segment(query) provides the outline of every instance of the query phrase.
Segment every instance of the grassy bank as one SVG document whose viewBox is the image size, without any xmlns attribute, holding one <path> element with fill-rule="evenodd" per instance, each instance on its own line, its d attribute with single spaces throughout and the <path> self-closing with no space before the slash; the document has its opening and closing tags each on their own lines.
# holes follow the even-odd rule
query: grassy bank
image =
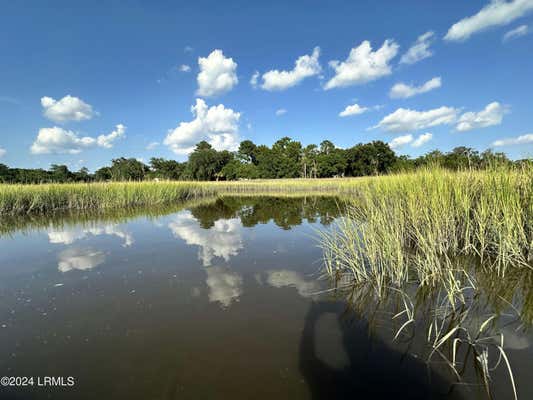
<svg viewBox="0 0 533 400">
<path fill-rule="evenodd" d="M 419 218 L 414 214 L 415 200 L 425 201 L 420 205 L 435 212 L 437 208 L 447 207 L 452 212 L 451 208 L 459 208 L 464 213 L 478 206 L 503 205 L 505 209 L 518 201 L 519 213 L 526 213 L 524 206 L 531 208 L 531 188 L 533 169 L 524 169 L 488 171 L 454 172 L 439 169 L 419 171 L 415 173 L 373 177 L 330 179 L 289 179 L 207 182 L 181 182 L 175 181 L 153 182 L 131 182 L 71 184 L 17 185 L 0 184 L 0 215 L 27 213 L 41 213 L 56 210 L 89 210 L 170 204 L 184 200 L 224 194 L 249 195 L 271 194 L 276 195 L 313 195 L 317 194 L 344 195 L 370 210 L 371 206 L 386 208 L 399 206 L 407 218 Z M 438 215 L 427 215 L 429 219 Z M 393 218 L 404 217 L 395 214 Z"/>
<path fill-rule="evenodd" d="M 365 180 L 358 189 L 358 201 L 348 208 L 347 216 L 339 222 L 338 229 L 324 236 L 329 271 L 339 270 L 351 272 L 357 281 L 374 281 L 377 291 L 388 285 L 400 286 L 408 281 L 417 281 L 424 285 L 449 280 L 448 272 L 453 269 L 451 263 L 456 257 L 475 256 L 503 277 L 509 266 L 529 266 L 532 256 L 533 234 L 533 171 L 529 168 L 517 170 L 494 170 L 456 173 L 442 170 L 425 170 L 412 174 L 388 176 L 376 179 Z"/>
<path fill-rule="evenodd" d="M 377 178 L 352 178 L 348 179 L 295 179 L 261 180 L 231 182 L 182 182 L 178 181 L 148 182 L 73 183 L 69 184 L 44 184 L 40 185 L 0 184 L 0 215 L 40 214 L 64 210 L 97 210 L 130 207 L 167 205 L 187 200 L 227 194 L 244 195 L 261 195 L 268 194 L 281 196 L 320 195 L 354 194 L 365 183 Z"/>
<path fill-rule="evenodd" d="M 0 215 L 14 215 L 40 213 L 48 213 L 63 210 L 97 210 L 167 205 L 192 199 L 201 198 L 215 195 L 215 188 L 206 185 L 188 182 L 116 182 L 118 183 L 62 184 L 22 185 L 0 185 Z"/>
</svg>

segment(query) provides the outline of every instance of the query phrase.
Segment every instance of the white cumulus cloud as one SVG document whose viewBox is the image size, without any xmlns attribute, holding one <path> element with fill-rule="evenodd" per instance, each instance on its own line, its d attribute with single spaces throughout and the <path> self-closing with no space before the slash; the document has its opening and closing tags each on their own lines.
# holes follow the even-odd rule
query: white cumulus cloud
<svg viewBox="0 0 533 400">
<path fill-rule="evenodd" d="M 91 106 L 79 98 L 68 95 L 59 100 L 54 99 L 46 96 L 41 98 L 41 104 L 43 108 L 43 113 L 45 117 L 55 122 L 60 123 L 70 121 L 77 121 L 88 120 L 96 115 Z"/>
<path fill-rule="evenodd" d="M 363 41 L 358 47 L 352 48 L 349 55 L 346 60 L 342 62 L 335 60 L 328 62 L 335 72 L 335 76 L 328 81 L 324 86 L 326 90 L 338 87 L 344 87 L 368 82 L 390 74 L 391 70 L 389 63 L 398 53 L 399 47 L 393 40 L 386 40 L 378 50 L 373 51 L 369 41 Z"/>
<path fill-rule="evenodd" d="M 238 82 L 236 71 L 237 69 L 237 63 L 231 58 L 224 56 L 223 51 L 219 49 L 215 49 L 206 57 L 199 57 L 198 60 L 200 71 L 197 77 L 198 86 L 197 95 L 205 97 L 210 97 L 219 95 L 230 91 Z"/>
<path fill-rule="evenodd" d="M 7 152 L 5 149 L 0 147 L 0 158 L 2 158 Z"/>
<path fill-rule="evenodd" d="M 497 140 L 492 143 L 493 146 L 500 146 L 517 145 L 522 144 L 533 143 L 533 133 L 531 134 L 527 134 L 512 138 L 506 138 Z"/>
<path fill-rule="evenodd" d="M 474 34 L 496 26 L 504 26 L 525 15 L 533 10 L 533 0 L 513 0 L 509 1 L 501 0 L 492 0 L 477 13 L 474 15 L 463 19 L 452 25 L 443 39 L 450 41 L 463 41 L 469 38 Z"/>
<path fill-rule="evenodd" d="M 189 65 L 183 64 L 179 66 L 179 71 L 182 72 L 189 72 L 191 71 L 191 67 Z"/>
<path fill-rule="evenodd" d="M 506 42 L 513 39 L 523 36 L 529 33 L 529 27 L 526 25 L 520 25 L 520 26 L 505 33 L 503 37 L 503 41 Z"/>
<path fill-rule="evenodd" d="M 321 72 L 321 67 L 319 61 L 320 49 L 319 47 L 315 47 L 311 55 L 304 55 L 299 57 L 295 62 L 294 68 L 289 71 L 281 70 L 271 70 L 263 74 L 261 88 L 268 91 L 285 90 L 298 84 L 306 78 L 317 75 Z M 252 86 L 257 85 L 258 75 L 254 74 L 251 82 Z"/>
<path fill-rule="evenodd" d="M 287 112 L 287 110 L 282 108 L 277 110 L 276 110 L 275 114 L 276 116 L 280 116 L 286 114 Z"/>
<path fill-rule="evenodd" d="M 369 110 L 369 108 L 367 107 L 363 107 L 355 103 L 355 104 L 347 106 L 344 110 L 339 113 L 339 116 L 344 117 L 361 114 Z"/>
<path fill-rule="evenodd" d="M 121 124 L 117 124 L 115 129 L 110 133 L 106 135 L 99 135 L 97 138 L 97 145 L 101 147 L 108 148 L 112 148 L 113 146 L 114 141 L 118 139 L 123 137 L 126 130 L 125 126 Z"/>
<path fill-rule="evenodd" d="M 405 135 L 399 136 L 393 139 L 389 142 L 389 145 L 391 149 L 396 149 L 405 146 L 405 145 L 411 143 L 413 140 L 413 136 L 410 134 Z"/>
<path fill-rule="evenodd" d="M 456 127 L 456 130 L 461 132 L 479 128 L 487 127 L 502 124 L 503 116 L 506 111 L 505 107 L 498 102 L 492 102 L 485 107 L 482 111 L 476 112 L 466 112 L 460 117 Z"/>
<path fill-rule="evenodd" d="M 420 135 L 415 139 L 412 134 L 410 134 L 399 136 L 393 139 L 389 142 L 389 146 L 393 149 L 398 149 L 404 146 L 409 144 L 413 147 L 418 148 L 432 139 L 432 133 L 426 133 Z"/>
<path fill-rule="evenodd" d="M 443 106 L 438 108 L 425 111 L 422 111 L 400 108 L 383 118 L 376 127 L 392 132 L 413 131 L 427 128 L 439 125 L 454 123 L 457 119 L 458 110 L 456 108 Z"/>
<path fill-rule="evenodd" d="M 417 139 L 413 141 L 413 142 L 411 145 L 416 148 L 420 147 L 431 140 L 433 136 L 431 133 L 427 133 L 419 135 Z"/>
<path fill-rule="evenodd" d="M 403 64 L 413 64 L 418 62 L 433 55 L 433 53 L 430 49 L 430 46 L 434 37 L 434 32 L 428 31 L 417 38 L 416 42 L 408 49 L 406 53 L 401 56 L 400 63 Z"/>
<path fill-rule="evenodd" d="M 194 120 L 187 122 L 180 122 L 176 129 L 170 130 L 163 143 L 168 146 L 177 154 L 187 154 L 193 151 L 196 144 L 201 141 L 204 140 L 211 144 L 216 150 L 228 150 L 233 151 L 237 149 L 239 140 L 238 129 L 238 124 L 241 114 L 230 109 L 221 104 L 214 106 L 208 107 L 204 100 L 198 98 L 195 105 L 191 107 L 191 111 L 194 116 Z"/>
<path fill-rule="evenodd" d="M 94 147 L 112 148 L 114 141 L 123 136 L 126 128 L 123 124 L 118 124 L 115 130 L 106 135 L 100 135 L 96 138 L 86 136 L 80 137 L 77 133 L 60 127 L 44 128 L 40 129 L 36 138 L 30 149 L 32 154 L 79 154 L 82 150 Z"/>
<path fill-rule="evenodd" d="M 419 86 L 410 85 L 403 83 L 398 83 L 393 86 L 390 91 L 389 96 L 392 98 L 408 98 L 420 94 L 425 93 L 430 91 L 441 87 L 442 81 L 440 77 L 434 77 L 423 84 Z"/>
<path fill-rule="evenodd" d="M 89 137 L 80 137 L 74 132 L 58 127 L 53 127 L 51 128 L 41 128 L 36 139 L 30 149 L 32 154 L 43 154 L 60 153 L 75 154 L 79 153 L 84 149 L 94 146 L 96 143 L 96 139 Z"/>
</svg>

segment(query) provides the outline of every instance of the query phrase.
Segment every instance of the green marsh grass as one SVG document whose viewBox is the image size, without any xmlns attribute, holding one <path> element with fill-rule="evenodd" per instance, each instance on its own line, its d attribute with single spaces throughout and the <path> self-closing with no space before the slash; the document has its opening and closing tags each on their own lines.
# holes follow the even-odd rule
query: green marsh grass
<svg viewBox="0 0 533 400">
<path fill-rule="evenodd" d="M 431 363 L 437 356 L 460 381 L 467 364 L 472 364 L 490 399 L 490 374 L 501 364 L 508 372 L 513 395 L 517 397 L 511 365 L 504 349 L 504 334 L 498 331 L 498 319 L 510 311 L 524 324 L 531 323 L 531 288 L 533 228 L 533 170 L 528 167 L 521 169 L 507 169 L 497 168 L 484 171 L 466 171 L 456 173 L 438 169 L 421 170 L 415 173 L 388 176 L 364 181 L 357 193 L 357 200 L 351 203 L 334 228 L 320 233 L 326 270 L 340 292 L 347 292 L 349 303 L 361 312 L 369 302 L 374 302 L 374 311 L 387 308 L 393 298 L 396 311 L 391 318 L 398 324 L 394 339 L 414 336 L 416 331 L 425 332 L 428 351 L 425 358 Z"/>
<path fill-rule="evenodd" d="M 331 274 L 338 270 L 351 273 L 356 282 L 374 281 L 377 291 L 388 285 L 400 286 L 408 281 L 416 281 L 423 285 L 446 283 L 452 293 L 455 282 L 452 272 L 457 272 L 451 261 L 456 256 L 477 256 L 485 268 L 489 268 L 500 277 L 504 277 L 509 268 L 531 268 L 533 237 L 533 169 L 523 169 L 498 169 L 483 171 L 452 172 L 438 169 L 423 170 L 412 174 L 391 175 L 363 181 L 358 188 L 356 201 L 348 207 L 345 217 L 340 220 L 336 229 L 322 235 L 327 270 Z"/>
<path fill-rule="evenodd" d="M 213 196 L 215 193 L 213 188 L 193 182 L 118 182 L 116 183 L 87 183 L 28 185 L 0 185 L 0 215 L 8 215 L 42 213 L 48 213 L 60 210 L 91 210 L 110 209 L 168 205 L 192 199 Z"/>
</svg>

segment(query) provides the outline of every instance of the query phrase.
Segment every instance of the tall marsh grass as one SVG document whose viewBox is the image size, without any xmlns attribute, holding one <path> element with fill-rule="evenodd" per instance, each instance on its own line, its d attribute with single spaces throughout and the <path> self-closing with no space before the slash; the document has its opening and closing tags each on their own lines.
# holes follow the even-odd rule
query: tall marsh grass
<svg viewBox="0 0 533 400">
<path fill-rule="evenodd" d="M 533 172 L 530 168 L 517 170 L 498 169 L 485 171 L 451 172 L 437 169 L 422 170 L 415 173 L 386 176 L 361 182 L 357 191 L 357 201 L 348 207 L 345 217 L 340 220 L 336 229 L 323 235 L 326 265 L 330 275 L 339 270 L 349 272 L 357 282 L 370 281 L 374 282 L 378 291 L 389 285 L 399 286 L 410 281 L 416 281 L 423 285 L 446 283 L 452 292 L 455 282 L 450 273 L 456 270 L 451 259 L 461 256 L 476 256 L 498 276 L 504 277 L 508 268 L 531 267 L 533 238 Z"/>
<path fill-rule="evenodd" d="M 166 205 L 192 199 L 216 195 L 213 188 L 205 185 L 189 182 L 120 182 L 116 183 L 96 183 L 84 184 L 80 183 L 66 184 L 18 185 L 0 184 L 0 215 L 9 215 L 52 212 L 60 210 L 94 210 Z"/>
<path fill-rule="evenodd" d="M 61 210 L 92 210 L 130 207 L 167 205 L 186 200 L 221 195 L 262 195 L 269 194 L 279 196 L 298 196 L 302 194 L 319 195 L 335 195 L 341 193 L 352 193 L 364 178 L 359 179 L 326 179 L 322 180 L 310 179 L 259 180 L 235 182 L 189 182 L 171 181 L 88 183 L 51 184 L 33 185 L 11 184 L 0 184 L 0 215 L 12 215 L 46 213 Z"/>
<path fill-rule="evenodd" d="M 510 362 L 504 349 L 504 334 L 498 331 L 498 319 L 508 308 L 516 312 L 517 319 L 527 324 L 532 322 L 530 280 L 533 270 L 533 171 L 531 167 L 520 169 L 496 169 L 455 173 L 438 169 L 421 170 L 415 173 L 387 176 L 362 182 L 357 192 L 357 201 L 348 206 L 344 217 L 340 218 L 335 228 L 321 233 L 326 271 L 340 289 L 348 292 L 349 302 L 358 308 L 370 299 L 376 304 L 376 309 L 395 298 L 400 310 L 391 317 L 399 323 L 394 339 L 414 336 L 416 330 L 423 330 L 429 351 L 426 355 L 428 363 L 438 356 L 460 381 L 467 364 L 472 364 L 491 399 L 490 374 L 501 364 L 507 369 L 514 399 L 517 394 Z"/>
</svg>

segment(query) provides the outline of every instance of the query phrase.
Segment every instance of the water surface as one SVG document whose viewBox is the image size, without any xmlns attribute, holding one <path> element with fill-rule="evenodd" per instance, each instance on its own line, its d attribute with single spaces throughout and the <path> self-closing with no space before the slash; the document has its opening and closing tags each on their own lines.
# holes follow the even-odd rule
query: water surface
<svg viewBox="0 0 533 400">
<path fill-rule="evenodd" d="M 75 377 L 74 387 L 33 387 L 1 389 L 6 398 L 36 399 L 41 398 L 211 399 L 220 398 L 242 399 L 403 398 L 482 398 L 483 392 L 478 386 L 452 385 L 452 378 L 437 366 L 429 367 L 410 350 L 412 343 L 392 341 L 394 333 L 384 318 L 378 330 L 371 329 L 368 315 L 348 310 L 343 300 L 334 297 L 328 280 L 319 279 L 322 253 L 317 241 L 316 229 L 327 229 L 342 212 L 334 198 L 228 198 L 203 202 L 165 215 L 112 218 L 53 219 L 23 222 L 11 230 L 3 226 L 4 234 L 0 241 L 0 371 L 6 376 Z M 533 366 L 530 336 L 509 329 L 509 351 L 521 398 L 533 398 L 533 392 L 527 378 Z M 511 390 L 504 370 L 494 373 L 497 398 L 511 398 Z"/>
</svg>

